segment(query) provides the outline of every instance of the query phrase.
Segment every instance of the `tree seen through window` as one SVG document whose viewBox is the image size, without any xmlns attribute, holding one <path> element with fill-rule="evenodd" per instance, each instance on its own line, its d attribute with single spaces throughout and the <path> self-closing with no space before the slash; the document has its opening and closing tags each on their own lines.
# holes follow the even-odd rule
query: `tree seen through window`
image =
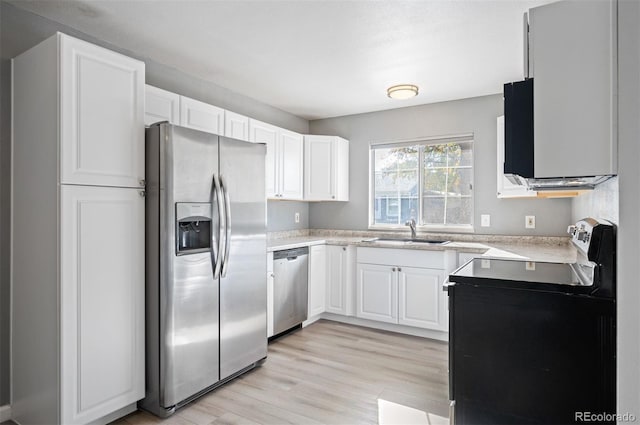
<svg viewBox="0 0 640 425">
<path fill-rule="evenodd" d="M 400 226 L 413 217 L 420 226 L 470 226 L 472 222 L 473 199 L 472 192 L 473 169 L 472 164 L 472 140 L 437 144 L 417 144 L 413 146 L 389 147 L 372 147 L 374 175 L 373 190 L 374 225 Z"/>
</svg>

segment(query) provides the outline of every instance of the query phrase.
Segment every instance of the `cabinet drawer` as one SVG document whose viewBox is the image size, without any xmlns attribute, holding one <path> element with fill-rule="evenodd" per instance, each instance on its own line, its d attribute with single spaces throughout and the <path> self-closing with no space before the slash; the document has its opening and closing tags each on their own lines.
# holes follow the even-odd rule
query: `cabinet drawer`
<svg viewBox="0 0 640 425">
<path fill-rule="evenodd" d="M 414 249 L 399 249 L 381 248 L 359 247 L 357 250 L 357 263 L 379 264 L 401 266 L 442 269 L 444 268 L 444 251 L 434 251 Z"/>
</svg>

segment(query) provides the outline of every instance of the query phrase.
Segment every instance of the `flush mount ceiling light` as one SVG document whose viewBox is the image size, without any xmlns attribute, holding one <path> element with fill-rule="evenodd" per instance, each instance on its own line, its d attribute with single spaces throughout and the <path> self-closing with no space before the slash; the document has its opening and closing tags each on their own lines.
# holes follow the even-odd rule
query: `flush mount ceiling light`
<svg viewBox="0 0 640 425">
<path fill-rule="evenodd" d="M 408 99 L 418 95 L 418 86 L 414 85 L 406 84 L 402 84 L 400 85 L 396 85 L 388 88 L 387 91 L 388 97 L 395 99 Z"/>
</svg>

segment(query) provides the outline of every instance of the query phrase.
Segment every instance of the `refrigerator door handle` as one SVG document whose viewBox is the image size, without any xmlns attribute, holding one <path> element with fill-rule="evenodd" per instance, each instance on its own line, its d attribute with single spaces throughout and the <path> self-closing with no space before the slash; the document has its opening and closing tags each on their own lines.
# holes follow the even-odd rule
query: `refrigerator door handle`
<svg viewBox="0 0 640 425">
<path fill-rule="evenodd" d="M 222 230 L 225 226 L 225 221 L 226 217 L 221 192 L 221 185 L 217 175 L 214 173 L 213 178 L 211 196 L 212 204 L 214 195 L 218 206 L 219 224 L 217 230 L 217 251 L 214 251 L 214 247 L 216 243 L 216 239 L 215 237 L 216 231 L 212 229 L 211 259 L 214 272 L 213 273 L 213 279 L 218 279 L 222 265 L 222 251 L 224 247 L 222 236 Z"/>
<path fill-rule="evenodd" d="M 224 255 L 222 265 L 221 278 L 226 276 L 230 248 L 231 230 L 231 221 L 230 200 L 228 191 L 222 175 L 220 177 L 220 185 L 222 192 L 224 196 L 226 217 L 225 215 L 225 244 Z"/>
</svg>

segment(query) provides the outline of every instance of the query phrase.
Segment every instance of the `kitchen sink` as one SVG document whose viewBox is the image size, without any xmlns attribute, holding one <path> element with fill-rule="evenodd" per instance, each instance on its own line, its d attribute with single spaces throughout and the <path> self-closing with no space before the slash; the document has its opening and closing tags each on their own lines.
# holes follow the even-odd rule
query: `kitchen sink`
<svg viewBox="0 0 640 425">
<path fill-rule="evenodd" d="M 448 243 L 451 241 L 434 240 L 418 238 L 373 238 L 369 239 L 364 239 L 363 242 L 370 242 L 377 243 L 375 242 L 386 243 L 409 244 L 415 243 L 424 244 L 439 245 L 443 245 Z"/>
</svg>

